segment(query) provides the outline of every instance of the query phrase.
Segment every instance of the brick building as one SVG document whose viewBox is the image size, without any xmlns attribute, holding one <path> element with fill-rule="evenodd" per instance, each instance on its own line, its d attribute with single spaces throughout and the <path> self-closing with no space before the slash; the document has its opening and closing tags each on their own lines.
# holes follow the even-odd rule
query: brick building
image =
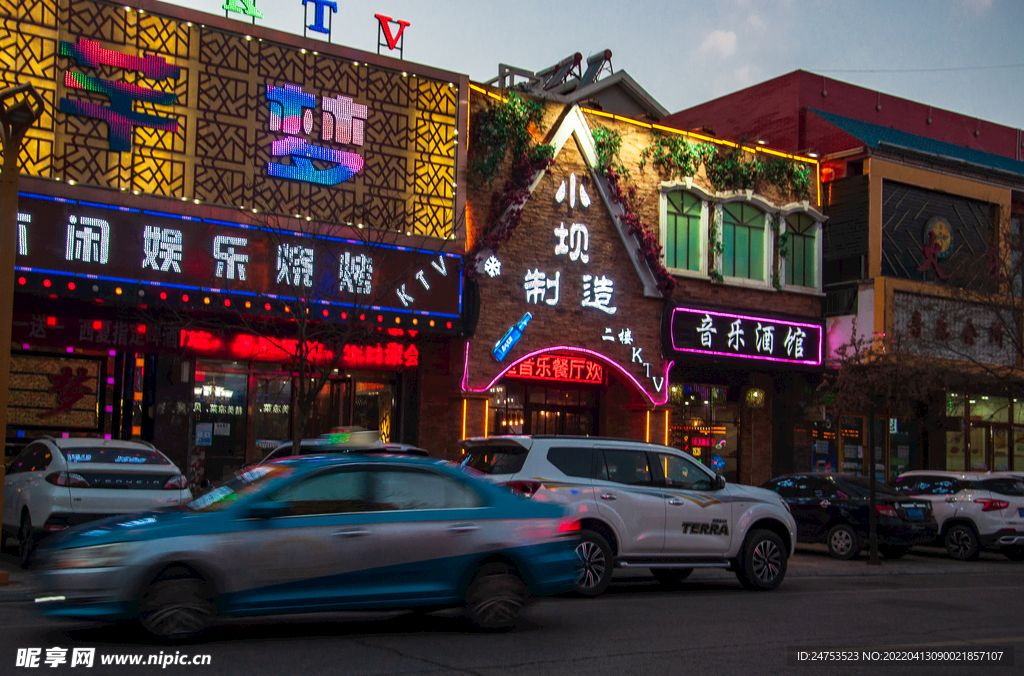
<svg viewBox="0 0 1024 676">
<path fill-rule="evenodd" d="M 821 158 L 822 210 L 828 216 L 823 251 L 825 310 L 830 351 L 849 341 L 855 328 L 866 336 L 901 335 L 908 352 L 931 360 L 935 391 L 928 401 L 919 402 L 916 415 L 874 422 L 879 476 L 890 477 L 909 469 L 1024 469 L 1024 402 L 1021 385 L 1020 274 L 1021 224 L 1024 211 L 1024 138 L 1020 130 L 798 70 L 669 116 L 664 122 L 683 128 L 703 127 L 725 137 L 755 139 L 784 152 L 814 153 Z M 867 472 L 864 450 L 868 428 L 866 415 L 844 418 L 834 431 L 842 436 L 840 466 L 849 471 Z M 999 284 L 1000 274 L 1014 283 Z"/>
</svg>

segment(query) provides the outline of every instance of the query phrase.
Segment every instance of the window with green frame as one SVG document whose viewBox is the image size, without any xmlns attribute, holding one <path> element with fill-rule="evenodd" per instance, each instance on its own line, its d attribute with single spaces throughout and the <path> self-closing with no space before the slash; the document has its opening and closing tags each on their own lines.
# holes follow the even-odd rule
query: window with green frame
<svg viewBox="0 0 1024 676">
<path fill-rule="evenodd" d="M 786 256 L 785 275 L 785 281 L 787 285 L 817 288 L 817 260 L 818 246 L 817 242 L 818 222 L 806 214 L 800 213 L 795 213 L 786 216 L 786 231 L 789 236 L 788 251 Z"/>
<path fill-rule="evenodd" d="M 674 191 L 667 194 L 666 243 L 665 247 L 666 267 L 694 271 L 701 271 L 701 222 L 702 200 L 689 193 L 682 191 Z"/>
<path fill-rule="evenodd" d="M 765 215 L 763 211 L 745 202 L 733 202 L 723 205 L 722 240 L 723 247 L 722 260 L 722 274 L 726 276 L 765 281 L 764 259 L 765 245 Z"/>
</svg>

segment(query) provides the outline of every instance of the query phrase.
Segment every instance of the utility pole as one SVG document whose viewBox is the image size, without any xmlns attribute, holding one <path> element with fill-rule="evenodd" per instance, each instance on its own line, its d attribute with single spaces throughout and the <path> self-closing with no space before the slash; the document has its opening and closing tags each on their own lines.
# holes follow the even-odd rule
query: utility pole
<svg viewBox="0 0 1024 676">
<path fill-rule="evenodd" d="M 31 84 L 20 84 L 0 92 L 0 133 L 4 158 L 2 172 L 0 176 L 0 428 L 4 434 L 3 456 L 6 457 L 6 433 L 13 311 L 15 264 L 18 247 L 18 229 L 17 225 L 19 173 L 18 161 L 25 133 L 44 112 L 44 100 Z M 2 511 L 5 464 L 0 461 L 0 509 Z M 0 570 L 0 585 L 8 584 L 8 574 Z"/>
</svg>

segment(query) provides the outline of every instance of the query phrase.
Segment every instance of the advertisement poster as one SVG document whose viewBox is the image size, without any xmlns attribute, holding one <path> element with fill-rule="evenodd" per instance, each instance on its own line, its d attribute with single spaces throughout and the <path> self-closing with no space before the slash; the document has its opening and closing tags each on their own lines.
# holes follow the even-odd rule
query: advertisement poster
<svg viewBox="0 0 1024 676">
<path fill-rule="evenodd" d="M 195 427 L 196 438 L 195 442 L 197 446 L 212 446 L 213 427 L 213 423 L 197 423 Z"/>
</svg>

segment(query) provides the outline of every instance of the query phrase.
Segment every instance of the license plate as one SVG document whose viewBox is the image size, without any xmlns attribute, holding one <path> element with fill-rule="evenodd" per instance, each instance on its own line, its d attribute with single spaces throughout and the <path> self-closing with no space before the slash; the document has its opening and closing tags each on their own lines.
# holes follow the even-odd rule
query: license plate
<svg viewBox="0 0 1024 676">
<path fill-rule="evenodd" d="M 1024 508 L 1018 508 L 1018 514 L 1020 517 L 1024 517 Z"/>
<path fill-rule="evenodd" d="M 924 511 L 921 509 L 915 508 L 905 509 L 909 519 L 924 519 Z"/>
</svg>

